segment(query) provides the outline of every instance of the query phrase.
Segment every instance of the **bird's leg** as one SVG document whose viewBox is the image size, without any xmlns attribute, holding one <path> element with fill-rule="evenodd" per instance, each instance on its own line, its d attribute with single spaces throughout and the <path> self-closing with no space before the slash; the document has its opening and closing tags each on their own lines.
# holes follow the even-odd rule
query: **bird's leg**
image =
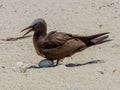
<svg viewBox="0 0 120 90">
<path fill-rule="evenodd" d="M 57 59 L 56 66 L 59 64 L 59 59 Z"/>
</svg>

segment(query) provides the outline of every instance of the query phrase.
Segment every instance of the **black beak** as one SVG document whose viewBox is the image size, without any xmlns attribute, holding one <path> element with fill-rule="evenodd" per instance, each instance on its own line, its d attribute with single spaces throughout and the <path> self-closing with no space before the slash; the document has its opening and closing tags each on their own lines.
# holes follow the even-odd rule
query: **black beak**
<svg viewBox="0 0 120 90">
<path fill-rule="evenodd" d="M 32 30 L 33 26 L 30 26 L 20 31 L 22 32 L 28 29 L 30 29 L 22 36 L 24 36 L 31 32 L 32 31 L 34 30 Z"/>
</svg>

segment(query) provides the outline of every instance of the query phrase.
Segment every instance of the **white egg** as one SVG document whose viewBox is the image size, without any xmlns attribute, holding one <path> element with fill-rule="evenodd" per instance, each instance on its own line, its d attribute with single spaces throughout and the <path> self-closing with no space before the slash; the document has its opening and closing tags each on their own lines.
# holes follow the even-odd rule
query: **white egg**
<svg viewBox="0 0 120 90">
<path fill-rule="evenodd" d="M 38 65 L 40 66 L 38 67 L 50 67 L 54 66 L 52 61 L 45 59 L 41 61 L 40 61 Z"/>
</svg>

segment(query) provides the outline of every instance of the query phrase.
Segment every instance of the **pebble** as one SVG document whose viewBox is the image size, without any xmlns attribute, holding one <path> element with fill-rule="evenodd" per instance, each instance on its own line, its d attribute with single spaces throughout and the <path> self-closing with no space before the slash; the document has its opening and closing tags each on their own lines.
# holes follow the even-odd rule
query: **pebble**
<svg viewBox="0 0 120 90">
<path fill-rule="evenodd" d="M 31 65 L 21 62 L 17 62 L 15 67 L 14 67 L 11 69 L 15 72 L 24 73 L 28 70 L 26 69 Z"/>
</svg>

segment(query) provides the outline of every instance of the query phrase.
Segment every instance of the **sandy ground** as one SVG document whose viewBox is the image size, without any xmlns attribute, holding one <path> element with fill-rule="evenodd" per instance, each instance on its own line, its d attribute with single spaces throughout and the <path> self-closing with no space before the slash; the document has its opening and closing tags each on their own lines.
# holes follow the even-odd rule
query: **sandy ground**
<svg viewBox="0 0 120 90">
<path fill-rule="evenodd" d="M 26 73 L 21 73 L 15 72 L 11 69 L 16 65 L 16 62 L 21 61 L 28 63 L 34 61 L 38 62 L 44 58 L 38 56 L 33 48 L 32 37 L 23 40 L 4 42 L 6 41 L 0 41 L 0 90 L 120 90 L 120 64 L 119 66 L 120 60 L 120 0 L 0 0 L 0 38 L 3 38 L 20 36 L 24 33 L 20 33 L 20 31 L 31 23 L 34 19 L 39 18 L 44 18 L 48 25 L 48 32 L 55 30 L 60 31 L 83 35 L 89 35 L 104 32 L 110 32 L 110 39 L 114 40 L 103 44 L 94 46 L 87 49 L 68 58 L 65 58 L 63 62 L 59 66 L 50 68 L 41 68 L 37 69 L 33 68 L 27 70 Z M 103 62 L 96 63 L 97 59 Z M 70 62 L 73 66 L 71 67 L 69 66 Z M 76 66 L 73 64 L 82 64 Z"/>
</svg>

